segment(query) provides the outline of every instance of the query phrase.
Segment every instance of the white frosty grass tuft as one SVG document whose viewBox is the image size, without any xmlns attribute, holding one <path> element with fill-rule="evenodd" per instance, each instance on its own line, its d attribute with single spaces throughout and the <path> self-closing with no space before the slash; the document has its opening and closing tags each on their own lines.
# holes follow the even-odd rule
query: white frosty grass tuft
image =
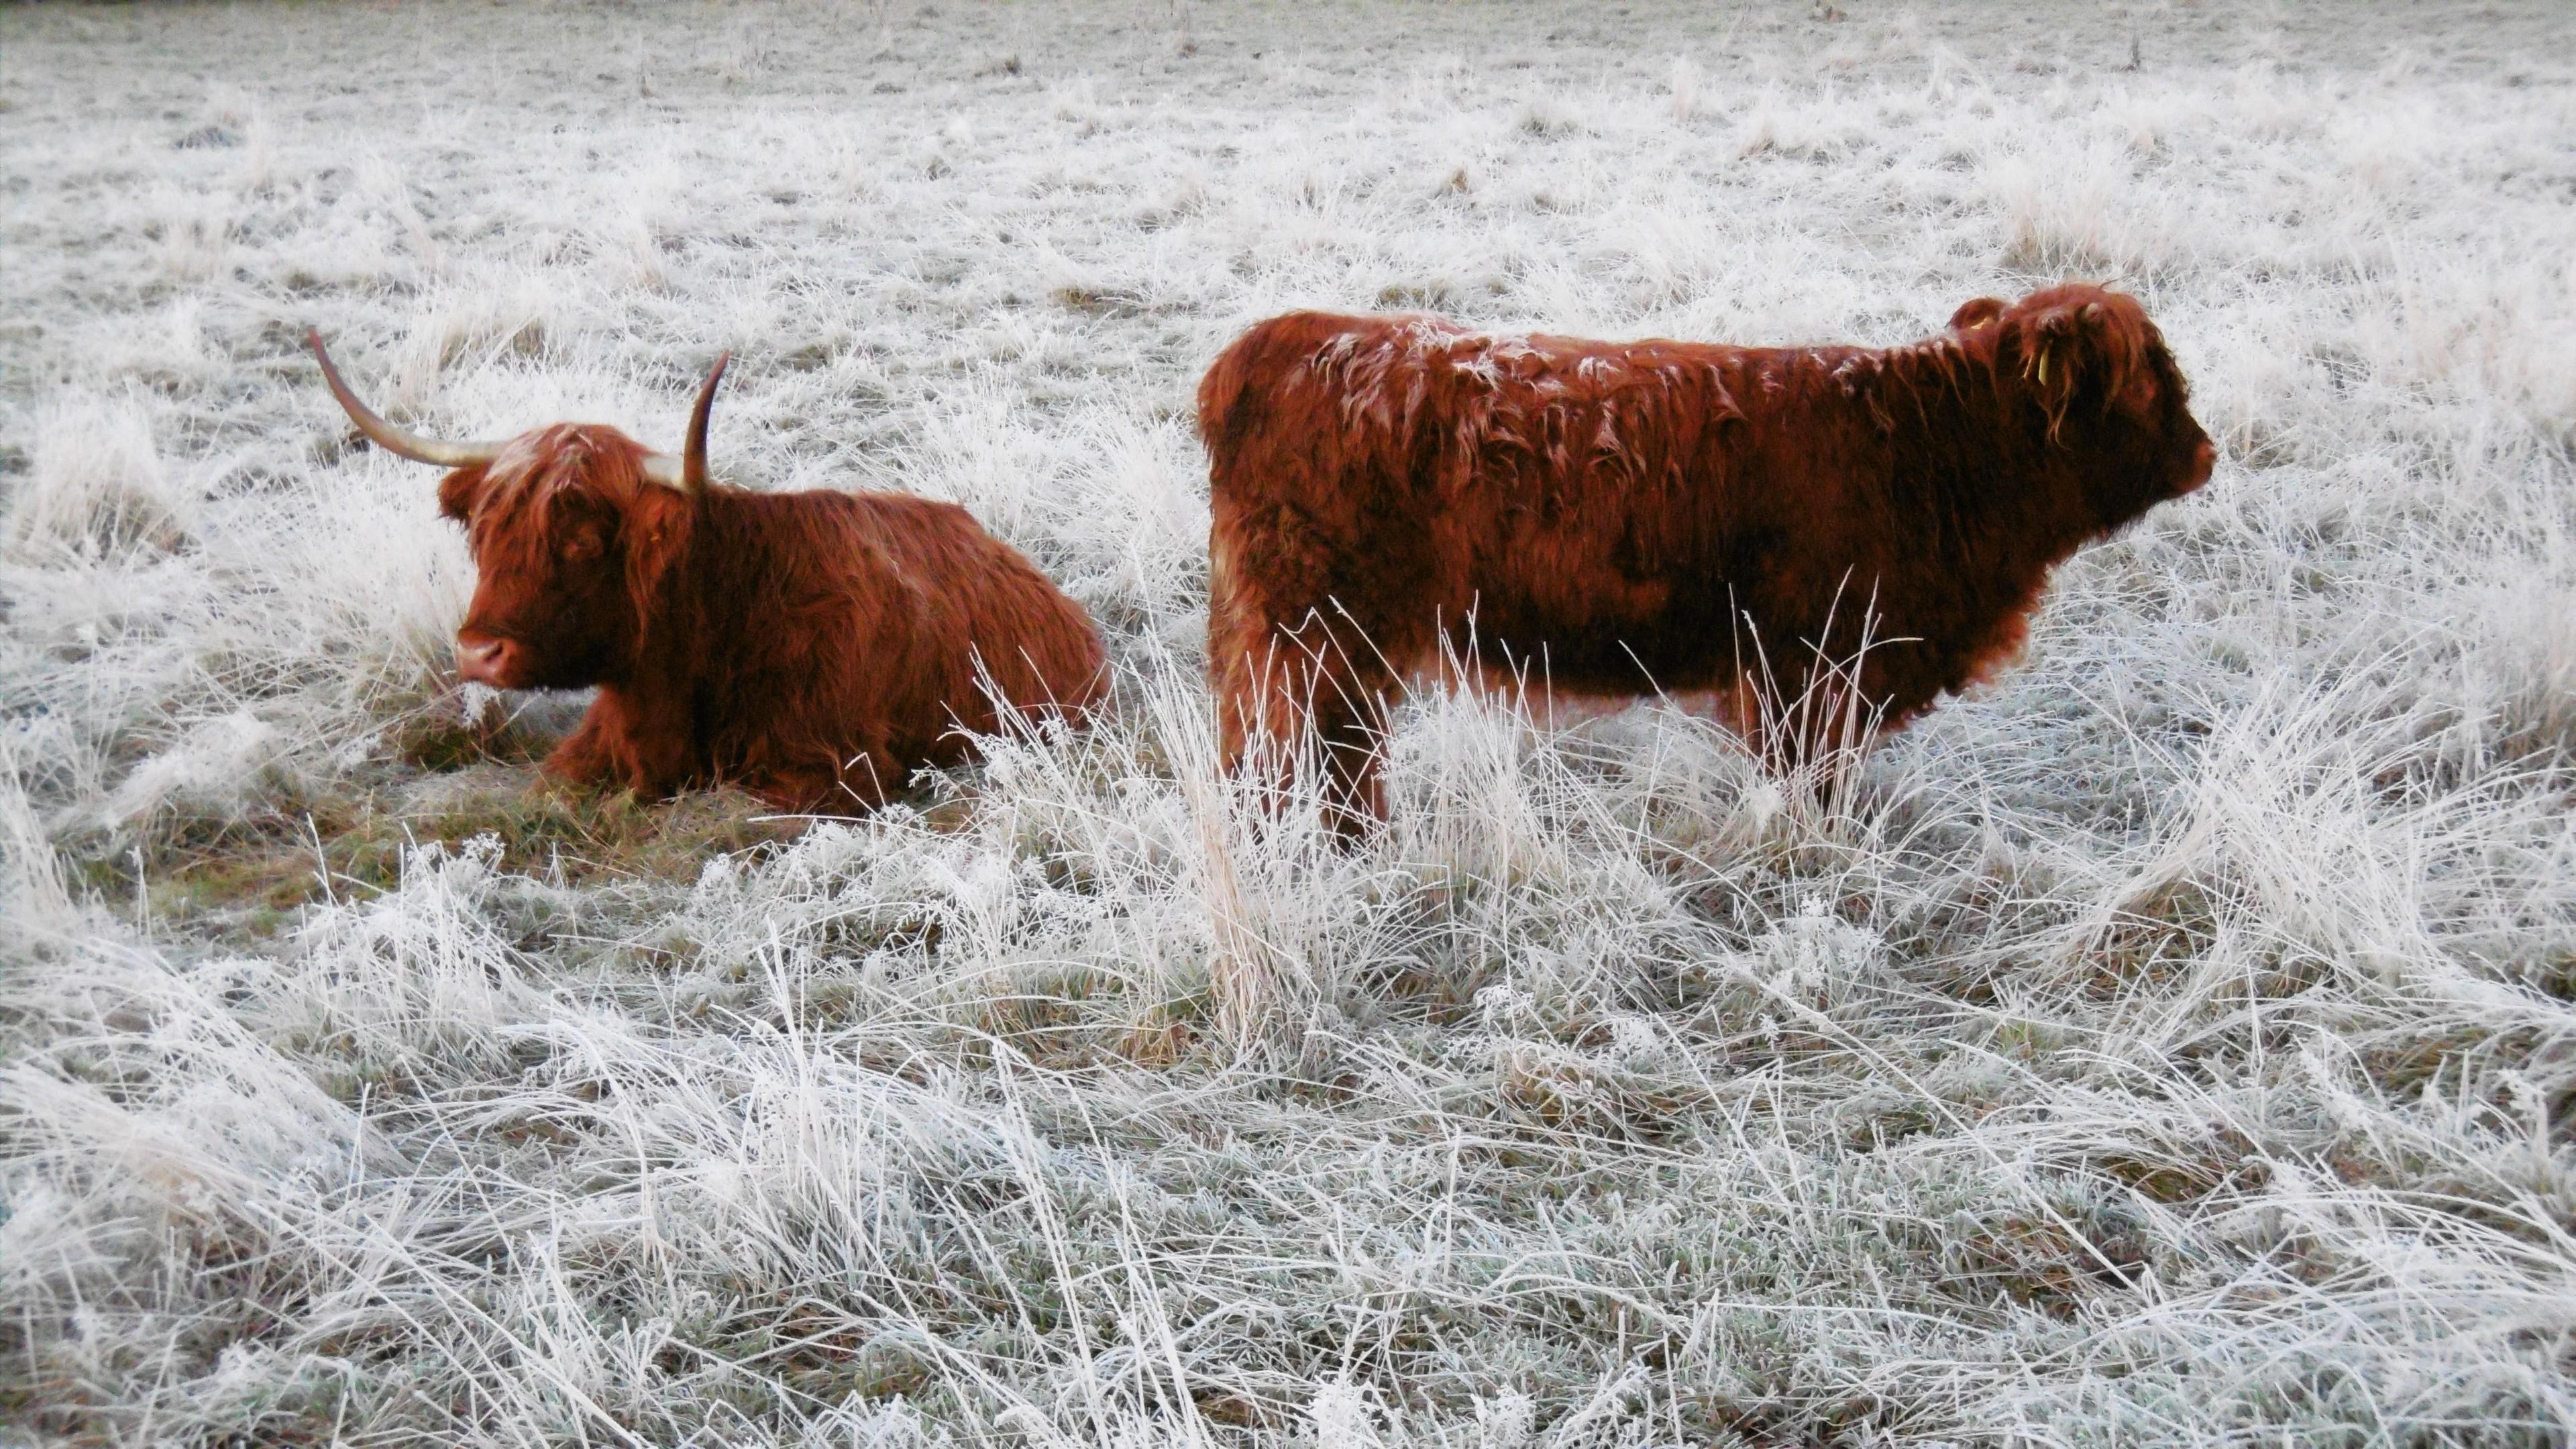
<svg viewBox="0 0 2576 1449">
<path fill-rule="evenodd" d="M 1997 7 L 1259 9 L 1190 3 L 1063 11 L 968 6 L 12 12 L 0 120 L 9 203 L 0 389 L 0 1417 L 12 1442 L 837 1445 L 2564 1444 L 2576 1419 L 2576 279 L 2569 18 L 2559 9 L 2013 12 Z M 1189 406 L 1198 369 L 1243 324 L 1289 306 L 1437 309 L 1484 326 L 1773 341 L 1918 337 L 1964 299 L 2115 276 L 2166 328 L 2225 458 L 2211 487 L 2064 567 L 2021 667 L 1871 753 L 1772 778 L 1719 730 L 1664 702 L 1574 726 L 1525 699 L 1418 699 L 1390 744 L 1394 821 L 1362 850 L 1335 850 L 1310 807 L 1219 776 L 1202 671 L 1206 498 Z M 300 346 L 317 324 L 361 386 L 407 424 L 464 437 L 595 418 L 672 447 L 706 363 L 736 353 L 714 428 L 718 468 L 753 487 L 897 486 L 964 503 L 1096 612 L 1118 661 L 1117 706 L 1098 728 L 1008 739 L 894 807 L 732 855 L 690 845 L 728 805 L 567 802 L 477 751 L 567 703 L 458 695 L 446 659 L 472 574 L 426 469 L 355 447 Z M 645 820 L 679 865 L 624 851 Z"/>
<path fill-rule="evenodd" d="M 152 436 L 150 415 L 137 401 L 70 397 L 51 406 L 37 422 L 32 459 L 25 480 L 11 492 L 0 526 L 0 545 L 27 552 L 62 550 L 93 557 L 143 549 L 171 552 L 187 540 L 190 505 L 168 474 Z"/>
<path fill-rule="evenodd" d="M 128 774 L 109 797 L 101 822 L 111 827 L 134 825 L 164 811 L 220 823 L 237 823 L 250 803 L 269 796 L 292 798 L 291 743 L 276 726 L 245 710 L 195 723 L 180 741 L 161 750 Z"/>
</svg>

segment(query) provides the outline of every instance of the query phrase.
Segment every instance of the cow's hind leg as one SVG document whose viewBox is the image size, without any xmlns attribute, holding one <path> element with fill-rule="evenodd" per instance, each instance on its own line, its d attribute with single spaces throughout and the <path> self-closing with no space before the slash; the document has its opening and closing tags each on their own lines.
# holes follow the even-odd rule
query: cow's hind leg
<svg viewBox="0 0 2576 1449">
<path fill-rule="evenodd" d="M 1383 772 L 1390 694 L 1398 682 L 1383 668 L 1367 667 L 1338 671 L 1327 677 L 1312 710 L 1316 743 L 1323 760 L 1327 823 L 1344 841 L 1356 840 L 1387 816 Z"/>
<path fill-rule="evenodd" d="M 1319 678 L 1310 658 L 1264 622 L 1234 635 L 1220 629 L 1211 640 L 1211 676 L 1216 697 L 1221 767 L 1230 775 L 1252 774 L 1269 783 L 1283 782 L 1307 763 L 1314 724 L 1312 705 Z"/>
<path fill-rule="evenodd" d="M 1211 683 L 1217 698 L 1222 761 L 1226 769 L 1269 782 L 1316 777 L 1331 826 L 1344 839 L 1356 838 L 1385 815 L 1380 754 L 1397 671 L 1388 661 L 1419 655 L 1430 620 L 1404 638 L 1388 637 L 1384 618 L 1351 615 L 1337 600 L 1369 596 L 1368 570 L 1340 534 L 1322 531 L 1295 509 L 1244 510 L 1221 480 L 1212 501 L 1209 635 Z"/>
<path fill-rule="evenodd" d="M 1300 743 L 1309 727 L 1310 672 L 1301 653 L 1285 645 L 1274 612 L 1234 569 L 1227 528 L 1219 526 L 1212 538 L 1209 632 L 1209 682 L 1216 702 L 1220 764 L 1226 775 L 1238 777 L 1250 772 L 1269 782 L 1283 781 L 1297 765 Z"/>
<path fill-rule="evenodd" d="M 1311 617 L 1305 627 L 1217 628 L 1212 643 L 1222 762 L 1229 773 L 1246 771 L 1277 783 L 1318 770 L 1329 825 L 1345 840 L 1358 837 L 1385 814 L 1380 757 L 1394 677 L 1365 645 Z"/>
<path fill-rule="evenodd" d="M 869 738 L 860 750 L 846 760 L 818 762 L 808 768 L 816 803 L 810 807 L 815 813 L 849 814 L 878 809 L 903 791 L 911 773 L 879 739 Z"/>
<path fill-rule="evenodd" d="M 900 793 L 908 774 L 878 733 L 861 732 L 856 739 L 836 738 L 837 730 L 785 730 L 734 745 L 727 778 L 782 812 L 818 816 L 856 816 L 875 810 Z"/>
</svg>

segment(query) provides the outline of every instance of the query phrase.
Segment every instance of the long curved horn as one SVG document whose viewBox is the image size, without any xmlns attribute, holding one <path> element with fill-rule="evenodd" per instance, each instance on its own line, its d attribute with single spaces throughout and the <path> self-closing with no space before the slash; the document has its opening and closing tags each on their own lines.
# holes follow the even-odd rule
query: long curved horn
<svg viewBox="0 0 2576 1449">
<path fill-rule="evenodd" d="M 308 330 L 308 343 L 321 366 L 326 383 L 345 412 L 368 439 L 382 449 L 413 461 L 454 468 L 489 463 L 499 456 L 506 444 L 499 441 L 455 443 L 426 439 L 396 427 L 366 406 L 351 390 L 328 355 L 317 327 Z"/>
<path fill-rule="evenodd" d="M 703 493 L 712 477 L 705 452 L 714 395 L 730 360 L 730 351 L 721 353 L 704 380 L 696 397 L 682 457 L 676 460 L 665 454 L 650 454 L 645 461 L 645 473 L 650 480 L 691 496 Z"/>
</svg>

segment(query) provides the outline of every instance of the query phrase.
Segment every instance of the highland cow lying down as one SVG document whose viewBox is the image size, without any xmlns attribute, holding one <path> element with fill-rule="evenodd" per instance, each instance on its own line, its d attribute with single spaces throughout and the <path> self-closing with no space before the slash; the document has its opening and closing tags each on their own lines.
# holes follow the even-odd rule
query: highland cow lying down
<svg viewBox="0 0 2576 1449">
<path fill-rule="evenodd" d="M 1377 750 L 1391 690 L 1461 660 L 1469 677 L 1504 669 L 1572 696 L 1713 692 L 1728 720 L 1772 755 L 1802 756 L 1855 716 L 1892 731 L 2015 655 L 2051 568 L 2080 546 L 2205 483 L 2215 458 L 2161 335 L 2130 296 L 2068 284 L 2007 304 L 1982 298 L 1959 308 L 1946 332 L 1910 346 L 1771 348 L 1482 335 L 1433 318 L 1291 314 L 1260 323 L 1217 357 L 1198 389 L 1198 424 L 1212 460 L 1210 668 L 1226 758 L 1289 760 L 1309 724 L 1325 749 L 1328 792 L 1346 830 L 1383 811 Z M 1758 707 L 1757 686 L 1810 707 L 1785 731 Z"/>
<path fill-rule="evenodd" d="M 827 812 L 880 803 L 919 766 L 956 763 L 971 751 L 960 729 L 993 734 L 1002 723 L 978 667 L 1013 715 L 1084 710 L 1104 689 L 1104 651 L 1086 615 L 1015 550 L 994 539 L 958 506 L 888 493 L 758 493 L 711 483 L 704 453 L 721 358 L 701 386 L 682 458 L 650 452 L 613 427 L 562 423 L 503 442 L 444 444 L 404 433 L 366 408 L 340 378 L 316 333 L 309 339 L 336 398 L 368 439 L 403 457 L 451 468 L 438 489 L 442 511 L 467 527 L 479 583 L 456 642 L 460 676 L 501 689 L 598 687 L 584 721 L 546 760 L 548 772 L 580 782 L 615 782 L 656 798 L 697 783 L 734 782 L 789 810 Z"/>
</svg>

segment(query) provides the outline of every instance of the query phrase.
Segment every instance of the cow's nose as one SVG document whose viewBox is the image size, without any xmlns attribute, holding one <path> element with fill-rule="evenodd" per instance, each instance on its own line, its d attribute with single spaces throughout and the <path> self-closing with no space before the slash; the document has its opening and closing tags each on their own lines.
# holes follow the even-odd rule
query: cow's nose
<svg viewBox="0 0 2576 1449">
<path fill-rule="evenodd" d="M 2196 488 L 2207 482 L 2212 475 L 2217 455 L 2214 443 L 2206 438 L 2196 448 L 2194 473 L 2192 486 Z"/>
<path fill-rule="evenodd" d="M 462 679 L 495 687 L 507 687 L 518 652 L 512 642 L 465 629 L 456 636 L 456 654 L 458 673 Z"/>
</svg>

